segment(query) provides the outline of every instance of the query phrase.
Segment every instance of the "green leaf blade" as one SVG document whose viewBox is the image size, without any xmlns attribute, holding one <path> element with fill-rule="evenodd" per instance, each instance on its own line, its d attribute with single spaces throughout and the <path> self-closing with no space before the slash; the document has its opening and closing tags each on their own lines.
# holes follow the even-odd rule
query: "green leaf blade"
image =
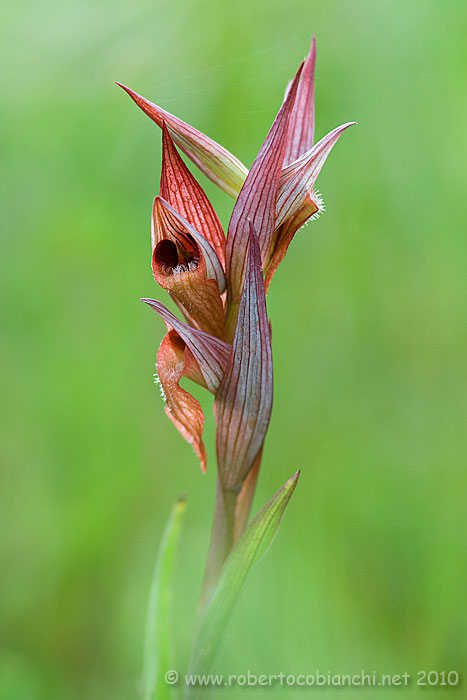
<svg viewBox="0 0 467 700">
<path fill-rule="evenodd" d="M 165 681 L 164 675 L 168 669 L 172 668 L 171 661 L 171 645 L 172 577 L 176 551 L 186 505 L 185 499 L 179 499 L 173 507 L 165 528 L 159 548 L 151 586 L 146 623 L 144 651 L 142 695 L 144 700 L 172 700 L 172 690 Z"/>
<path fill-rule="evenodd" d="M 204 674 L 208 673 L 221 643 L 234 606 L 246 578 L 253 567 L 257 564 L 271 544 L 277 533 L 283 514 L 295 488 L 299 477 L 299 472 L 293 475 L 265 505 L 250 523 L 227 559 L 222 571 L 217 588 L 201 613 L 197 624 L 189 670 L 189 675 Z M 197 688 L 187 688 L 186 697 L 193 698 Z"/>
</svg>

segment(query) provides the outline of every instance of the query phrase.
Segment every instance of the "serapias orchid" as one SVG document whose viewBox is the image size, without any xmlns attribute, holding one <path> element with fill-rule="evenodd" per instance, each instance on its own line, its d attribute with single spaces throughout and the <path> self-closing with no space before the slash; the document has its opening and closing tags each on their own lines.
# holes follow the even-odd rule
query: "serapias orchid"
<svg viewBox="0 0 467 700">
<path fill-rule="evenodd" d="M 181 321 L 156 300 L 144 299 L 164 320 L 168 329 L 157 354 L 157 373 L 167 404 L 167 413 L 184 438 L 191 443 L 204 471 L 206 467 L 206 452 L 202 439 L 204 418 L 200 405 L 179 383 L 183 375 L 207 388 L 214 396 L 219 487 L 216 511 L 221 534 L 214 532 L 212 545 L 220 564 L 243 529 L 247 520 L 272 407 L 273 381 L 270 329 L 266 306 L 266 293 L 273 276 L 297 230 L 324 210 L 321 197 L 315 188 L 315 183 L 327 157 L 340 136 L 355 121 L 338 126 L 314 145 L 314 90 L 315 44 L 314 38 L 308 56 L 287 88 L 284 100 L 260 150 L 249 170 L 226 149 L 191 126 L 122 85 L 133 100 L 162 130 L 163 155 L 160 191 L 154 200 L 152 216 L 152 266 L 155 280 L 169 293 L 185 319 Z M 211 203 L 177 151 L 177 146 L 216 184 L 236 199 L 226 236 Z"/>
</svg>

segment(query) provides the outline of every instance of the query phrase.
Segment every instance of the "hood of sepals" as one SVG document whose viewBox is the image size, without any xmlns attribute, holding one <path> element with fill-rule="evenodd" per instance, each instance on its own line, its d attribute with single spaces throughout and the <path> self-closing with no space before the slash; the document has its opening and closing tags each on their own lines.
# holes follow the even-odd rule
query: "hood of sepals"
<svg viewBox="0 0 467 700">
<path fill-rule="evenodd" d="M 201 267 L 207 279 L 215 280 L 221 294 L 225 289 L 226 284 L 224 270 L 215 250 L 209 241 L 196 229 L 171 205 L 163 197 L 157 196 L 154 201 L 152 223 L 152 240 L 155 252 L 160 242 L 167 239 L 175 245 L 176 249 L 165 244 L 162 251 L 158 250 L 157 257 L 166 261 L 165 265 L 177 274 L 184 272 L 193 272 Z"/>
<path fill-rule="evenodd" d="M 225 278 L 222 266 L 213 248 L 170 204 L 160 197 L 156 197 L 153 204 L 152 233 L 153 251 L 152 264 L 155 281 L 166 289 L 181 311 L 190 325 L 222 339 L 226 338 L 224 308 L 220 290 L 225 288 Z"/>
</svg>

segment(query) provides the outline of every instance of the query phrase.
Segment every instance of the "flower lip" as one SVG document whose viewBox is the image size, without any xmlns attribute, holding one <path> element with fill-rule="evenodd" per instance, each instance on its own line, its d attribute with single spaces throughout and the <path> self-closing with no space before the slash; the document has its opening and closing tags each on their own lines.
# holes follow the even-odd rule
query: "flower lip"
<svg viewBox="0 0 467 700">
<path fill-rule="evenodd" d="M 155 264 L 165 269 L 171 270 L 178 265 L 178 254 L 177 247 L 173 241 L 165 239 L 158 243 L 154 251 L 153 259 Z"/>
<path fill-rule="evenodd" d="M 191 325 L 204 330 L 215 336 L 224 338 L 225 332 L 224 310 L 220 294 L 225 288 L 225 278 L 223 270 L 214 250 L 207 240 L 180 214 L 164 199 L 159 196 L 154 199 L 152 222 L 152 241 L 153 247 L 152 266 L 154 277 L 157 283 L 167 290 Z"/>
<path fill-rule="evenodd" d="M 153 264 L 159 268 L 164 274 L 176 274 L 182 272 L 196 270 L 199 264 L 199 258 L 194 251 L 184 251 L 170 239 L 162 239 L 155 247 L 153 255 Z"/>
<path fill-rule="evenodd" d="M 157 248 L 157 241 L 165 239 L 171 240 L 176 244 L 179 256 L 177 273 L 196 270 L 199 264 L 206 274 L 208 279 L 214 279 L 217 283 L 220 294 L 225 290 L 226 282 L 223 267 L 214 249 L 207 239 L 201 234 L 178 212 L 162 197 L 158 196 L 154 200 L 152 223 L 153 239 L 153 245 Z M 155 261 L 153 256 L 153 270 Z"/>
</svg>

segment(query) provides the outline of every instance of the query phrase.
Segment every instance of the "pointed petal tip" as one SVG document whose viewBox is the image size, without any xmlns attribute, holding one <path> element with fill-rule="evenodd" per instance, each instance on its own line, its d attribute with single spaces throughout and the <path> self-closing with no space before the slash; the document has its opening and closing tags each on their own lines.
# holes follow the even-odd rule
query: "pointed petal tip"
<svg viewBox="0 0 467 700">
<path fill-rule="evenodd" d="M 297 483 L 301 473 L 301 470 L 298 470 L 297 472 L 290 477 L 287 483 L 291 484 L 295 484 Z"/>
<path fill-rule="evenodd" d="M 302 61 L 298 69 L 297 74 L 296 73 L 295 79 L 299 79 L 303 70 L 305 64 L 305 60 L 302 60 Z"/>
<path fill-rule="evenodd" d="M 117 82 L 115 84 L 122 88 L 130 97 L 136 104 L 141 107 L 141 103 L 144 103 L 149 105 L 152 103 L 150 103 L 144 98 L 136 92 L 127 86 L 121 83 Z"/>
<path fill-rule="evenodd" d="M 354 125 L 356 125 L 359 123 L 356 121 L 350 121 L 343 124 L 339 127 L 338 127 L 334 130 L 339 136 L 346 130 L 350 127 Z"/>
<path fill-rule="evenodd" d="M 336 132 L 340 133 L 346 129 L 353 125 L 355 125 L 359 122 L 354 121 L 350 121 L 345 123 L 344 123 L 329 133 L 332 134 Z M 324 138 L 330 134 L 327 134 L 323 139 Z"/>
<path fill-rule="evenodd" d="M 115 84 L 122 88 L 129 96 L 140 108 L 144 110 L 142 105 L 144 104 L 151 105 L 148 101 L 136 92 L 127 86 L 121 83 L 117 82 Z"/>
<path fill-rule="evenodd" d="M 336 128 L 333 132 L 328 132 L 331 133 L 337 132 L 340 134 L 339 135 L 344 131 L 350 127 L 359 123 L 355 121 L 349 121 Z M 325 138 L 327 137 L 322 137 Z"/>
<path fill-rule="evenodd" d="M 289 102 L 294 103 L 296 94 L 300 80 L 305 64 L 305 60 L 302 60 L 296 73 L 293 79 L 291 80 L 289 89 L 288 90 L 284 102 L 284 104 Z"/>
<path fill-rule="evenodd" d="M 307 56 L 307 59 L 312 58 L 310 59 L 315 60 L 316 56 L 316 39 L 315 34 L 311 34 L 311 42 L 310 49 Z"/>
<path fill-rule="evenodd" d="M 129 94 L 131 95 L 133 92 L 130 88 L 121 83 L 117 81 L 116 80 L 115 84 L 120 87 Z"/>
</svg>

